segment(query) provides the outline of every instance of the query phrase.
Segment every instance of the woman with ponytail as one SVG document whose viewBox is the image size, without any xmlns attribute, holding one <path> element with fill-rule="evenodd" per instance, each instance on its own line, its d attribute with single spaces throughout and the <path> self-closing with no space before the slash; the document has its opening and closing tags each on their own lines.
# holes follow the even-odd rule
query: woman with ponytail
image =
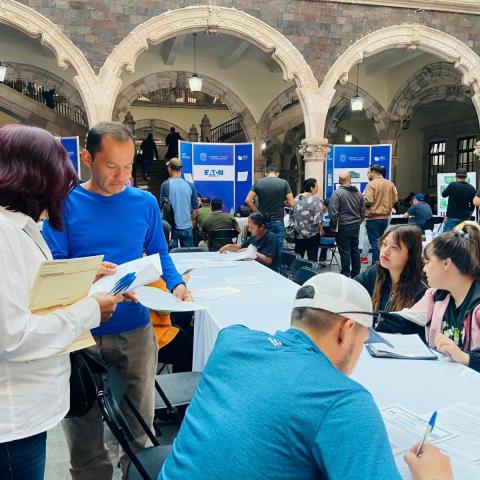
<svg viewBox="0 0 480 480">
<path fill-rule="evenodd" d="M 457 230 L 438 235 L 426 248 L 424 253 L 425 261 L 424 269 L 430 288 L 426 292 L 423 298 L 410 309 L 404 309 L 393 316 L 400 316 L 419 325 L 424 325 L 428 344 L 448 356 L 451 360 L 468 366 L 480 372 L 480 229 L 478 225 L 467 223 L 458 226 Z"/>
</svg>

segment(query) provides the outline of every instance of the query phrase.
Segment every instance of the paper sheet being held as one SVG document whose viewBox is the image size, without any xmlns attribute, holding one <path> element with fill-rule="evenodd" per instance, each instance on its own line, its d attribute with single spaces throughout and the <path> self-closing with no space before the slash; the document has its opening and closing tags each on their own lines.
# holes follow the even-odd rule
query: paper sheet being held
<svg viewBox="0 0 480 480">
<path fill-rule="evenodd" d="M 238 252 L 229 252 L 222 254 L 220 260 L 224 261 L 228 261 L 251 260 L 256 259 L 257 249 L 254 245 L 250 244 L 244 251 Z"/>
<path fill-rule="evenodd" d="M 209 307 L 193 302 L 186 302 L 178 301 L 176 297 L 172 294 L 153 287 L 147 287 L 144 286 L 137 288 L 136 293 L 140 303 L 141 303 L 148 308 L 156 311 L 167 312 L 185 312 L 205 310 Z"/>
<path fill-rule="evenodd" d="M 103 277 L 93 284 L 89 291 L 89 295 L 99 292 L 110 292 L 113 288 L 117 281 L 121 279 L 125 275 L 132 272 L 136 274 L 136 277 L 130 288 L 131 291 L 137 287 L 146 285 L 159 279 L 162 273 L 162 269 L 159 254 L 149 255 L 117 266 L 115 274 Z"/>
</svg>

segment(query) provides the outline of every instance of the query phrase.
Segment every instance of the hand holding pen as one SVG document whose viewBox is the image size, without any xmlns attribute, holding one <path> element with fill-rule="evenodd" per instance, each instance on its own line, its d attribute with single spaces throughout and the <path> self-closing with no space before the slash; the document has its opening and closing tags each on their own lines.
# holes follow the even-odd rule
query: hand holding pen
<svg viewBox="0 0 480 480">
<path fill-rule="evenodd" d="M 434 411 L 426 427 L 424 435 L 422 440 L 418 447 L 416 453 L 417 458 L 421 455 L 423 446 L 428 439 L 435 426 L 437 415 L 437 411 Z"/>
</svg>

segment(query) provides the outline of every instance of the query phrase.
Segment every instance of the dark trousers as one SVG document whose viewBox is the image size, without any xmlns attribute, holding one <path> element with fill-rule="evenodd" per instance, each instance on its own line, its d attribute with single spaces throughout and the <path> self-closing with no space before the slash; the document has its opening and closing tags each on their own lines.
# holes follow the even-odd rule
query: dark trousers
<svg viewBox="0 0 480 480">
<path fill-rule="evenodd" d="M 340 255 L 341 261 L 341 274 L 354 278 L 360 273 L 359 235 L 360 225 L 358 224 L 354 224 L 350 225 L 340 225 L 336 237 L 336 241 Z"/>
<path fill-rule="evenodd" d="M 3 480 L 43 480 L 44 476 L 46 456 L 46 432 L 44 432 L 33 436 L 0 444 L 0 478 Z"/>
<path fill-rule="evenodd" d="M 152 165 L 152 159 L 143 157 L 142 159 L 143 167 L 143 174 L 144 178 L 151 175 Z"/>
<path fill-rule="evenodd" d="M 311 237 L 304 239 L 295 239 L 295 253 L 297 253 L 303 258 L 306 251 L 308 260 L 317 262 L 318 256 L 320 237 L 320 233 Z"/>
<path fill-rule="evenodd" d="M 277 255 L 280 255 L 283 250 L 283 245 L 285 237 L 285 228 L 283 219 L 279 220 L 272 220 L 268 221 L 266 225 L 268 230 L 275 234 L 277 242 Z"/>
<path fill-rule="evenodd" d="M 366 221 L 366 225 L 367 233 L 372 253 L 372 265 L 376 263 L 379 259 L 379 248 L 378 241 L 385 231 L 388 226 L 388 219 L 374 219 Z"/>
</svg>

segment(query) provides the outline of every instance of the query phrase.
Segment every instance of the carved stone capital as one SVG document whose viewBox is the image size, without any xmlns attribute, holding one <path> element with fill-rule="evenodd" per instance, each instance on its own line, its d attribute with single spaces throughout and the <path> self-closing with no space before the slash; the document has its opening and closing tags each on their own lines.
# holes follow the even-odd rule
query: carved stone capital
<svg viewBox="0 0 480 480">
<path fill-rule="evenodd" d="M 330 150 L 329 144 L 327 139 L 313 140 L 315 139 L 303 139 L 299 148 L 299 152 L 303 157 L 305 162 L 324 162 L 327 154 Z"/>
</svg>

